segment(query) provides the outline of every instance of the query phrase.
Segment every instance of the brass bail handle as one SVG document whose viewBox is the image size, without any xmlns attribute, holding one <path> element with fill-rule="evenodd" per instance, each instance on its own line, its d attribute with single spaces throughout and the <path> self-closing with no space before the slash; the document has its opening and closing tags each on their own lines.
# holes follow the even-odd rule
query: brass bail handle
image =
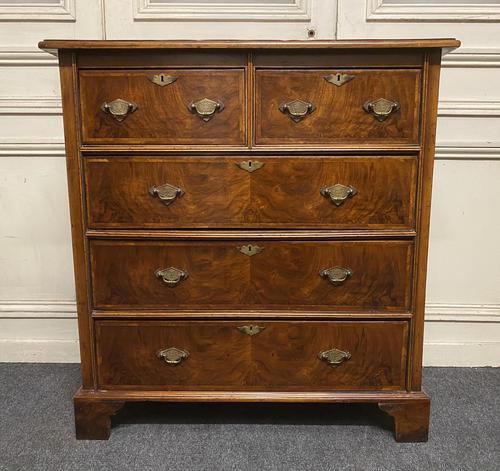
<svg viewBox="0 0 500 471">
<path fill-rule="evenodd" d="M 338 266 L 330 268 L 321 270 L 319 273 L 320 276 L 326 278 L 334 285 L 339 285 L 345 282 L 349 278 L 354 274 L 351 269 Z"/>
<path fill-rule="evenodd" d="M 340 184 L 336 184 L 329 187 L 325 187 L 320 190 L 321 195 L 325 197 L 330 198 L 331 202 L 336 206 L 340 206 L 346 199 L 353 196 L 357 194 L 357 190 L 352 186 L 347 186 Z"/>
<path fill-rule="evenodd" d="M 188 351 L 174 347 L 170 347 L 165 349 L 164 349 L 157 352 L 157 358 L 165 361 L 168 365 L 175 366 L 187 359 L 191 355 Z"/>
<path fill-rule="evenodd" d="M 149 194 L 154 197 L 158 197 L 161 202 L 165 205 L 168 206 L 173 203 L 176 199 L 180 198 L 184 193 L 182 189 L 168 183 L 158 186 L 152 186 L 149 190 Z"/>
<path fill-rule="evenodd" d="M 318 353 L 318 358 L 322 361 L 326 362 L 329 366 L 334 367 L 338 367 L 344 362 L 351 358 L 350 352 L 341 350 L 336 348 L 324 351 Z"/>
<path fill-rule="evenodd" d="M 188 107 L 189 111 L 193 113 L 198 115 L 203 121 L 207 122 L 213 118 L 216 113 L 220 113 L 224 108 L 223 103 L 219 101 L 215 101 L 208 98 L 204 98 L 195 102 L 191 102 Z"/>
<path fill-rule="evenodd" d="M 385 99 L 386 98 L 380 98 L 375 100 L 364 103 L 363 108 L 367 113 L 372 113 L 377 120 L 382 122 L 386 120 L 392 113 L 397 111 L 400 109 L 400 105 L 398 102 Z"/>
<path fill-rule="evenodd" d="M 281 104 L 278 109 L 283 113 L 289 115 L 291 119 L 295 122 L 299 122 L 307 116 L 315 111 L 316 107 L 313 103 L 304 101 L 297 99 Z"/>
<path fill-rule="evenodd" d="M 110 114 L 116 121 L 120 122 L 124 121 L 127 116 L 137 110 L 137 104 L 131 101 L 127 101 L 119 98 L 109 102 L 104 102 L 101 106 L 101 110 L 106 113 Z"/>
<path fill-rule="evenodd" d="M 169 287 L 174 287 L 178 285 L 182 281 L 188 278 L 188 273 L 180 269 L 173 267 L 166 268 L 158 268 L 154 273 L 155 277 L 159 279 L 165 283 Z"/>
</svg>

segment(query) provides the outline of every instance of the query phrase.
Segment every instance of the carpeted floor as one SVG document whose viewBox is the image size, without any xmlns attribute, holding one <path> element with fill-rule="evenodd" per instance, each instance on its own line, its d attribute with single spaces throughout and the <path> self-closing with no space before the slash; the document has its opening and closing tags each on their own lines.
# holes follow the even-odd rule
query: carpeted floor
<svg viewBox="0 0 500 471">
<path fill-rule="evenodd" d="M 274 405 L 130 404 L 115 418 L 111 438 L 108 442 L 74 440 L 72 396 L 79 386 L 79 366 L 71 364 L 4 364 L 0 365 L 0 470 L 53 471 L 80 470 L 98 471 L 119 470 L 205 470 L 210 471 L 243 470 L 358 471 L 362 470 L 447 471 L 500 471 L 500 368 L 426 368 L 424 386 L 432 399 L 430 442 L 422 444 L 398 444 L 393 440 L 390 418 L 371 405 Z"/>
</svg>

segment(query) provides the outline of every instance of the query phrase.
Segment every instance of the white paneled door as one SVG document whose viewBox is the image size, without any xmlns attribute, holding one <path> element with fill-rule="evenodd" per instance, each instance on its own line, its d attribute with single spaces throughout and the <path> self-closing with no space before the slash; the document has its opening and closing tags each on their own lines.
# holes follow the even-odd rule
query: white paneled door
<svg viewBox="0 0 500 471">
<path fill-rule="evenodd" d="M 331 39 L 335 38 L 336 12 L 336 0 L 201 0 L 197 1 L 177 0 L 105 0 L 106 34 L 107 39 L 285 39 Z"/>
</svg>

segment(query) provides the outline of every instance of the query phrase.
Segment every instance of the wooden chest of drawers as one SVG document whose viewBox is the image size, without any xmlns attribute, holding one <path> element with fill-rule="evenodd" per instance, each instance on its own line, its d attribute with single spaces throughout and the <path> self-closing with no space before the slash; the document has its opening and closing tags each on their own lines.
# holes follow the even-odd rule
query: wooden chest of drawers
<svg viewBox="0 0 500 471">
<path fill-rule="evenodd" d="M 394 417 L 397 441 L 426 441 L 430 400 L 420 388 L 426 264 L 439 73 L 442 50 L 459 46 L 456 40 L 265 42 L 49 41 L 39 44 L 44 49 L 59 50 L 76 281 L 83 385 L 74 398 L 77 438 L 104 439 L 110 435 L 110 417 L 127 401 L 208 401 L 373 402 Z"/>
</svg>

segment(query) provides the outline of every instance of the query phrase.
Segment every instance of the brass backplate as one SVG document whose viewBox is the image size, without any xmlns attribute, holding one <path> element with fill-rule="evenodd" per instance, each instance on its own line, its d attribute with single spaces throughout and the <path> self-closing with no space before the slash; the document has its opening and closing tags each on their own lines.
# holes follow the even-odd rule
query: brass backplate
<svg viewBox="0 0 500 471">
<path fill-rule="evenodd" d="M 334 73 L 336 74 L 331 74 L 323 77 L 326 81 L 339 87 L 352 80 L 356 77 L 355 76 L 350 74 L 340 73 Z"/>
<path fill-rule="evenodd" d="M 236 248 L 243 254 L 248 256 L 252 256 L 260 253 L 264 250 L 263 248 L 258 246 L 259 245 L 247 244 L 249 245 L 244 245 Z"/>
</svg>

